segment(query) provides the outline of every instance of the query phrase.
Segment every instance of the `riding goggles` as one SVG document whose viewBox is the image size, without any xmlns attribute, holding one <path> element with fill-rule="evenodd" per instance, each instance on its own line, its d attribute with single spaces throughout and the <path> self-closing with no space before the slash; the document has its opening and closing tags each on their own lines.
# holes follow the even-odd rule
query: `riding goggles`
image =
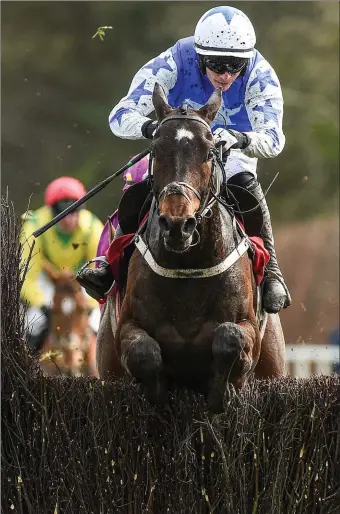
<svg viewBox="0 0 340 514">
<path fill-rule="evenodd" d="M 55 216 L 59 214 L 64 211 L 67 207 L 71 206 L 76 200 L 70 199 L 65 199 L 67 200 L 63 200 L 56 203 L 52 206 L 52 210 L 54 215 Z M 77 211 L 83 208 L 83 204 L 75 209 L 75 211 Z"/>
<path fill-rule="evenodd" d="M 245 58 L 236 57 L 230 56 L 208 56 L 204 58 L 204 62 L 205 66 L 215 73 L 219 74 L 223 74 L 227 71 L 231 76 L 241 71 L 248 63 L 249 59 Z"/>
</svg>

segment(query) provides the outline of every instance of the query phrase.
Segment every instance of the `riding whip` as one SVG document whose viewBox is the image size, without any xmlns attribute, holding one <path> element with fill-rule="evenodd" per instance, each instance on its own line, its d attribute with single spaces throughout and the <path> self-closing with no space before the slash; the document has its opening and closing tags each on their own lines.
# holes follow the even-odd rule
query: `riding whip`
<svg viewBox="0 0 340 514">
<path fill-rule="evenodd" d="M 132 166 L 139 161 L 150 152 L 149 148 L 140 153 L 132 159 L 125 165 L 116 172 L 101 182 L 81 198 L 68 207 L 43 226 L 37 230 L 32 233 L 35 238 L 41 235 L 57 223 L 62 219 L 75 210 L 81 205 L 96 194 L 101 190 L 115 178 L 123 173 L 124 171 Z"/>
</svg>

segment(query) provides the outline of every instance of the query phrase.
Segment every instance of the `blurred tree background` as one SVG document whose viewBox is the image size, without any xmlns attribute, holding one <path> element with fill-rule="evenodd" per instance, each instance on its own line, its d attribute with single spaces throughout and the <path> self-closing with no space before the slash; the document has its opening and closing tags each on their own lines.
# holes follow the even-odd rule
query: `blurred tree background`
<svg viewBox="0 0 340 514">
<path fill-rule="evenodd" d="M 31 205 L 34 209 L 41 204 L 45 187 L 50 180 L 63 174 L 77 176 L 90 188 L 124 164 L 128 159 L 146 146 L 146 141 L 124 141 L 113 136 L 108 125 L 108 116 L 111 109 L 126 93 L 135 72 L 151 58 L 175 43 L 177 39 L 192 34 L 199 18 L 206 10 L 220 4 L 213 2 L 81 2 L 5 2 L 2 7 L 2 185 L 9 188 L 18 208 L 24 210 L 32 193 Z M 261 160 L 259 167 L 259 175 L 264 186 L 268 185 L 276 172 L 281 171 L 269 195 L 270 207 L 277 222 L 316 216 L 337 209 L 339 157 L 338 127 L 339 65 L 339 4 L 330 2 L 256 2 L 233 2 L 229 4 L 240 8 L 251 18 L 257 33 L 257 47 L 275 69 L 281 81 L 285 102 L 284 130 L 288 141 L 283 152 L 276 160 Z M 88 207 L 103 219 L 113 210 L 120 196 L 122 182 L 118 180 L 90 201 Z M 92 39 L 98 26 L 111 25 L 103 41 L 98 38 Z"/>
<path fill-rule="evenodd" d="M 193 34 L 197 21 L 205 11 L 220 4 L 216 2 L 160 2 L 128 1 L 124 2 L 76 1 L 9 2 L 2 1 L 2 188 L 8 187 L 17 211 L 25 211 L 29 202 L 32 209 L 42 205 L 44 189 L 52 179 L 65 174 L 79 177 L 89 189 L 125 164 L 129 158 L 148 146 L 146 141 L 129 141 L 116 138 L 109 129 L 108 118 L 111 108 L 126 94 L 134 73 L 150 59 L 172 45 L 180 38 Z M 299 337 L 298 317 L 309 311 L 310 317 L 306 326 L 338 324 L 338 223 L 333 221 L 338 215 L 339 179 L 339 2 L 270 2 L 229 2 L 244 11 L 253 22 L 257 35 L 257 48 L 274 67 L 281 82 L 285 103 L 284 128 L 286 143 L 284 151 L 275 159 L 264 159 L 259 162 L 258 173 L 264 189 L 269 185 L 276 172 L 280 173 L 269 194 L 268 199 L 277 235 L 277 244 L 283 269 L 288 277 L 296 307 L 284 312 L 282 317 L 288 331 L 293 326 L 297 333 L 289 333 L 289 340 Z M 123 181 L 119 178 L 87 203 L 87 207 L 104 220 L 115 209 L 121 194 Z M 314 246 L 312 260 L 302 237 L 318 238 L 321 225 L 309 225 L 330 216 L 333 224 L 326 223 L 327 237 Z M 301 285 L 305 259 L 312 265 L 306 287 Z M 112 30 L 107 30 L 103 41 L 92 37 L 100 26 L 112 26 Z M 320 310 L 331 312 L 330 318 L 323 322 L 318 318 Z M 305 222 L 302 228 L 292 231 L 298 221 Z M 320 276 L 316 285 L 312 276 L 318 272 Z M 292 270 L 292 262 L 300 267 Z"/>
</svg>

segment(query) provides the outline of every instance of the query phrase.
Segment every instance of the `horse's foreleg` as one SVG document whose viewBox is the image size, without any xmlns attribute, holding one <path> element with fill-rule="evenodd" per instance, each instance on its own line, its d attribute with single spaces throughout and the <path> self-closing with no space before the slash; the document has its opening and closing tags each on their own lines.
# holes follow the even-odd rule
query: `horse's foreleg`
<svg viewBox="0 0 340 514">
<path fill-rule="evenodd" d="M 121 361 L 123 366 L 129 374 L 142 384 L 145 395 L 150 402 L 156 404 L 164 401 L 165 390 L 164 377 L 162 371 L 162 361 L 161 352 L 159 344 L 142 329 L 136 326 L 134 322 L 131 320 L 122 325 L 120 332 L 121 354 Z"/>
<path fill-rule="evenodd" d="M 280 320 L 279 315 L 277 314 L 270 314 L 268 317 L 267 324 L 261 344 L 261 351 L 259 359 L 255 369 L 255 379 L 279 378 L 285 375 L 285 342 Z"/>
<path fill-rule="evenodd" d="M 96 362 L 96 334 L 92 333 L 92 329 L 89 334 L 89 339 L 88 346 L 86 354 L 87 372 L 88 377 L 89 376 L 94 376 L 98 378 L 99 378 L 98 369 L 97 371 Z"/>
<path fill-rule="evenodd" d="M 258 333 L 253 325 L 248 321 L 243 321 L 239 323 L 226 322 L 218 326 L 215 331 L 212 347 L 213 361 L 213 376 L 208 393 L 208 401 L 210 406 L 214 412 L 221 412 L 223 409 L 223 399 L 227 384 L 232 384 L 236 389 L 240 389 L 244 384 L 247 376 L 253 368 L 259 356 L 260 348 Z"/>
<path fill-rule="evenodd" d="M 109 298 L 105 304 L 102 311 L 99 328 L 97 336 L 96 351 L 96 365 L 99 377 L 103 379 L 115 376 L 120 377 L 124 375 L 124 371 L 122 367 L 116 351 L 115 342 L 115 331 L 112 325 L 113 323 L 110 316 L 114 316 L 114 306 L 112 302 L 112 298 Z"/>
</svg>

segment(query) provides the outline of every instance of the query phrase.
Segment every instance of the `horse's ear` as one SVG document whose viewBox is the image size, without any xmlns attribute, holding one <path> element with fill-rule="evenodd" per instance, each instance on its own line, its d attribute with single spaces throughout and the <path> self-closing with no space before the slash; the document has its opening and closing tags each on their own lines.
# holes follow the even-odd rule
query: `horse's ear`
<svg viewBox="0 0 340 514">
<path fill-rule="evenodd" d="M 154 87 L 152 99 L 156 114 L 159 122 L 161 121 L 172 112 L 173 109 L 170 106 L 167 102 L 167 99 L 164 92 L 163 88 L 156 82 Z"/>
<path fill-rule="evenodd" d="M 214 93 L 211 96 L 206 104 L 201 108 L 197 111 L 198 113 L 211 123 L 215 118 L 221 106 L 222 100 L 222 93 L 220 89 L 215 89 Z"/>
</svg>

